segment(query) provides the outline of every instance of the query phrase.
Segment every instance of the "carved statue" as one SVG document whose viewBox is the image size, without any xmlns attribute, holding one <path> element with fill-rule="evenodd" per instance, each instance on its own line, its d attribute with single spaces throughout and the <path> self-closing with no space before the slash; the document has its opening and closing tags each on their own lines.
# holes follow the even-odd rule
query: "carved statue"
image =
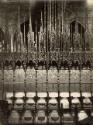
<svg viewBox="0 0 93 125">
<path fill-rule="evenodd" d="M 14 52 L 24 52 L 24 48 L 23 37 L 21 32 L 16 31 L 14 37 L 14 42 L 13 49 L 14 47 Z"/>
<path fill-rule="evenodd" d="M 67 26 L 69 25 L 67 25 L 64 30 L 63 37 L 63 41 L 64 45 L 63 46 L 64 50 L 67 50 L 65 51 L 69 50 L 70 44 L 70 28 Z"/>
<path fill-rule="evenodd" d="M 44 33 L 43 26 L 43 22 L 42 11 L 41 14 L 41 21 L 40 32 L 38 33 L 39 35 L 39 51 L 44 51 Z"/>
<path fill-rule="evenodd" d="M 55 50 L 56 38 L 56 33 L 54 29 L 55 28 L 53 28 L 50 35 L 50 43 L 51 41 L 50 46 L 50 50 L 53 51 Z"/>
<path fill-rule="evenodd" d="M 23 37 L 22 32 L 20 32 L 19 36 L 20 44 L 21 42 L 21 47 L 20 51 L 23 52 L 24 52 L 24 48 Z"/>
<path fill-rule="evenodd" d="M 73 37 L 74 41 L 74 47 L 77 51 L 78 50 L 81 48 L 80 41 L 80 34 L 78 33 L 74 33 Z"/>
<path fill-rule="evenodd" d="M 81 41 L 80 37 L 80 33 L 78 31 L 78 23 L 76 21 L 75 26 L 75 33 L 73 35 L 74 47 L 74 49 L 79 50 L 81 47 L 80 41 Z"/>
<path fill-rule="evenodd" d="M 91 36 L 89 32 L 87 30 L 85 33 L 85 46 L 86 50 L 89 50 L 90 48 L 91 37 L 89 36 Z"/>
<path fill-rule="evenodd" d="M 28 51 L 30 52 L 35 50 L 35 45 L 34 36 L 34 32 L 30 32 L 29 30 L 28 35 Z"/>
</svg>

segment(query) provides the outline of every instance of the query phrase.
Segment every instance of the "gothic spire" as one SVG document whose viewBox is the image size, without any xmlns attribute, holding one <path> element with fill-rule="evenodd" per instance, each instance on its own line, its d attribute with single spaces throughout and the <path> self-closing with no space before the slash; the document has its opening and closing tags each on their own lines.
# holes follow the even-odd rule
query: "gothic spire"
<svg viewBox="0 0 93 125">
<path fill-rule="evenodd" d="M 50 27 L 50 33 L 51 31 L 51 0 L 49 2 L 49 20 L 50 18 L 49 22 L 50 24 L 49 23 Z"/>
<path fill-rule="evenodd" d="M 43 22 L 42 11 L 41 12 L 41 19 L 40 24 L 41 22 L 40 31 L 41 32 L 43 32 Z"/>
<path fill-rule="evenodd" d="M 26 36 L 25 31 L 26 33 L 25 29 L 26 31 L 25 27 L 26 29 L 25 24 L 25 16 L 24 18 L 24 34 L 23 32 L 24 36 L 24 41 L 25 51 L 26 49 Z"/>
<path fill-rule="evenodd" d="M 31 7 L 29 7 L 29 31 L 32 32 L 32 26 L 31 13 Z"/>
<path fill-rule="evenodd" d="M 18 31 L 19 33 L 21 29 L 20 24 L 20 6 L 18 6 Z"/>
<path fill-rule="evenodd" d="M 62 35 L 63 33 L 64 28 L 63 30 L 64 27 L 64 5 L 62 1 Z"/>
</svg>

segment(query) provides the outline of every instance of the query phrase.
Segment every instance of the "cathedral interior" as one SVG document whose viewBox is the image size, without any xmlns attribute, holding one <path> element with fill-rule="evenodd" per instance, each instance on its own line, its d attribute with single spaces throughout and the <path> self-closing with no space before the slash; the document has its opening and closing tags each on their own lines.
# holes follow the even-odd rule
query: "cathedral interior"
<svg viewBox="0 0 93 125">
<path fill-rule="evenodd" d="M 41 125 L 93 125 L 93 1 L 91 0 L 40 0 L 42 1 L 34 0 L 35 1 L 27 0 L 0 0 L 0 124 L 3 125 Z"/>
</svg>

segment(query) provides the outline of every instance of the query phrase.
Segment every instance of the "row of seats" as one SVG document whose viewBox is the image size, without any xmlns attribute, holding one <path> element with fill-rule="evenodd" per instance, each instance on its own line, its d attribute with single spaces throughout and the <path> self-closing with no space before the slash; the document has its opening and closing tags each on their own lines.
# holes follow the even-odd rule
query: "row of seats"
<svg viewBox="0 0 93 125">
<path fill-rule="evenodd" d="M 11 92 L 9 93 L 10 92 L 6 93 L 6 100 L 7 100 L 10 107 L 12 106 L 13 102 L 13 98 L 15 99 L 14 102 L 14 109 L 22 109 L 24 107 L 24 103 L 27 110 L 28 109 L 34 109 L 36 104 L 37 109 L 46 109 L 47 103 L 48 101 L 48 108 L 51 109 L 58 109 L 58 93 L 54 92 L 45 93 L 47 92 L 45 92 L 41 93 L 43 92 L 39 92 L 38 91 L 37 96 L 35 92 L 27 92 L 26 94 L 23 92 L 16 92 L 15 94 Z M 69 98 L 69 94 L 68 92 L 64 92 L 59 94 L 60 96 L 60 107 L 62 107 L 64 109 L 69 109 L 70 107 L 70 100 L 73 107 L 76 103 L 78 105 L 76 106 L 81 106 L 81 98 L 80 100 L 81 94 L 78 92 L 74 92 L 70 94 L 71 98 Z M 85 92 L 83 92 L 82 95 L 83 107 L 84 105 L 87 109 L 87 106 L 91 108 L 92 106 L 92 99 L 91 99 L 92 97 L 91 93 Z M 27 98 L 24 98 L 25 97 Z"/>
<path fill-rule="evenodd" d="M 52 124 L 55 123 L 53 124 L 57 123 L 58 124 L 63 123 L 63 125 L 74 125 L 75 123 L 75 116 L 74 112 L 70 113 L 63 113 L 63 115 L 60 115 L 57 110 L 52 110 L 48 115 L 48 117 L 45 111 L 44 110 L 40 110 L 35 113 L 34 113 L 29 110 L 25 110 L 22 114 L 15 110 L 12 110 L 8 118 L 8 123 L 11 124 L 15 124 L 24 123 L 22 124 L 27 123 L 32 123 L 41 124 L 41 123 L 43 124 L 48 123 Z M 88 118 L 88 114 L 83 110 L 80 110 L 78 113 L 78 122 L 79 122 L 87 118 Z M 91 112 L 91 116 L 93 116 L 93 112 Z"/>
</svg>

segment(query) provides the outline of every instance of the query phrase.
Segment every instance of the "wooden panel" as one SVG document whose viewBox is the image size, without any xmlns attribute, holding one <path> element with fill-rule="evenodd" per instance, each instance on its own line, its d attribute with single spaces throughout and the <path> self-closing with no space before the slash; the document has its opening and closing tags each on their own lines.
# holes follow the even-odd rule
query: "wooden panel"
<svg viewBox="0 0 93 125">
<path fill-rule="evenodd" d="M 24 84 L 15 84 L 14 86 L 14 90 L 18 92 L 19 91 L 24 91 Z"/>
<path fill-rule="evenodd" d="M 69 83 L 69 71 L 67 70 L 60 70 L 59 75 L 59 82 L 62 83 Z"/>
<path fill-rule="evenodd" d="M 26 77 L 27 75 L 26 79 L 26 83 L 35 83 L 36 81 L 36 73 L 35 69 L 32 69 L 28 68 L 26 72 Z"/>
<path fill-rule="evenodd" d="M 35 90 L 34 87 L 35 89 L 35 84 L 27 83 L 26 84 L 26 89 L 27 91 L 31 91 L 33 87 L 33 90 Z"/>
<path fill-rule="evenodd" d="M 81 83 L 90 83 L 90 70 L 82 70 L 81 73 Z"/>
<path fill-rule="evenodd" d="M 37 82 L 40 83 L 46 83 L 46 70 L 37 70 Z"/>
<path fill-rule="evenodd" d="M 80 71 L 78 70 L 71 70 L 70 75 L 70 83 L 79 83 L 80 79 Z"/>
<path fill-rule="evenodd" d="M 69 84 L 67 83 L 62 83 L 64 84 L 60 84 L 59 88 L 60 92 L 69 92 Z"/>
<path fill-rule="evenodd" d="M 13 84 L 13 70 L 4 70 L 4 84 Z"/>
<path fill-rule="evenodd" d="M 57 81 L 58 77 L 57 79 L 58 74 L 57 70 L 48 70 L 48 83 L 57 83 Z"/>
<path fill-rule="evenodd" d="M 47 85 L 48 87 L 48 91 L 51 92 L 57 92 L 58 91 L 58 87 L 57 84 L 53 84 L 52 82 L 52 84 L 48 83 Z"/>
<path fill-rule="evenodd" d="M 38 82 L 37 87 L 37 91 L 40 92 L 46 92 L 46 83 L 43 83 L 39 84 Z"/>
<path fill-rule="evenodd" d="M 74 84 L 70 84 L 70 91 L 73 92 L 80 92 L 80 84 L 78 83 L 72 83 Z"/>
<path fill-rule="evenodd" d="M 24 83 L 25 75 L 25 73 L 23 69 L 21 67 L 20 69 L 16 69 L 15 72 L 15 83 Z"/>
<path fill-rule="evenodd" d="M 82 82 L 81 88 L 82 92 L 91 92 L 91 88 L 92 86 L 91 85 L 93 84 L 85 84 L 87 83 L 83 84 Z"/>
</svg>

